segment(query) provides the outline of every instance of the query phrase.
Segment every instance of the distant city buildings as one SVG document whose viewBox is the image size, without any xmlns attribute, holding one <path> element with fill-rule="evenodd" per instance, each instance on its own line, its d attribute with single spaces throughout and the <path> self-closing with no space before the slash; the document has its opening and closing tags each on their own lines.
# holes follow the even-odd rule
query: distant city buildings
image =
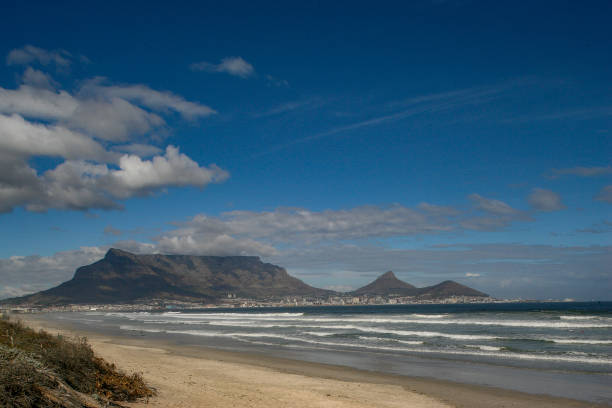
<svg viewBox="0 0 612 408">
<path fill-rule="evenodd" d="M 378 295 L 344 296 L 329 296 L 325 297 L 307 296 L 287 296 L 279 298 L 257 299 L 240 298 L 232 293 L 214 303 L 163 299 L 152 299 L 126 304 L 73 304 L 49 306 L 31 305 L 24 304 L 17 306 L 6 305 L 0 306 L 0 312 L 9 313 L 61 312 L 76 311 L 80 312 L 93 311 L 158 311 L 178 309 L 227 308 L 253 308 L 276 307 L 325 306 L 381 305 L 422 304 L 451 304 L 474 303 L 502 303 L 525 302 L 521 299 L 497 299 L 490 297 L 453 296 L 445 298 L 423 298 L 408 296 L 397 296 L 393 295 L 383 296 Z"/>
</svg>

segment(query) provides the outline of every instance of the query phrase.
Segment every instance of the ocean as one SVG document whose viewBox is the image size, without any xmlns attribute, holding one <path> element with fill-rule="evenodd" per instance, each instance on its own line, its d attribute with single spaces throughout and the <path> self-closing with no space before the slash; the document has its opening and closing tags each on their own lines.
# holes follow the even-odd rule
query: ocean
<svg viewBox="0 0 612 408">
<path fill-rule="evenodd" d="M 200 345 L 228 350 L 252 352 L 316 362 L 336 364 L 388 373 L 441 379 L 593 401 L 612 403 L 612 302 L 513 303 L 491 304 L 362 306 L 238 309 L 171 310 L 157 313 L 148 312 L 107 313 L 103 312 L 55 313 L 53 317 L 92 330 L 99 330 L 121 335 L 162 337 L 180 344 Z"/>
</svg>

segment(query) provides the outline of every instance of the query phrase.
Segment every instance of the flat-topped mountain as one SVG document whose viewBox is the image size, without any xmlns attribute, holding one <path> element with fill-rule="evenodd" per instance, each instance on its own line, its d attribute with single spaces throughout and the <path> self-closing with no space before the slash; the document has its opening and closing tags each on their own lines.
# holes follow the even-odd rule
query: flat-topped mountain
<svg viewBox="0 0 612 408">
<path fill-rule="evenodd" d="M 354 291 L 350 294 L 359 295 L 390 295 L 392 294 L 404 296 L 415 296 L 419 289 L 412 285 L 398 279 L 392 271 L 388 271 L 369 284 Z"/>
<path fill-rule="evenodd" d="M 262 261 L 257 256 L 202 256 L 150 254 L 138 255 L 117 249 L 110 249 L 102 260 L 77 269 L 72 279 L 53 288 L 19 298 L 5 299 L 1 303 L 16 304 L 25 303 L 37 305 L 128 303 L 153 299 L 199 301 L 214 301 L 230 294 L 239 298 L 260 299 L 290 296 L 304 296 L 323 297 L 342 294 L 333 291 L 315 288 L 288 274 L 284 268 Z M 418 288 L 398 279 L 390 270 L 369 284 L 345 295 L 400 296 L 414 296 L 424 299 L 438 299 L 456 296 L 487 297 L 484 293 L 452 281 L 446 281 L 434 286 Z"/>
<path fill-rule="evenodd" d="M 456 296 L 483 297 L 489 297 L 489 295 L 453 281 L 448 280 L 436 285 L 420 288 L 414 286 L 398 279 L 393 272 L 390 271 L 385 273 L 369 284 L 349 293 L 354 295 L 389 296 L 389 295 L 414 296 L 425 299 L 438 299 Z"/>
<path fill-rule="evenodd" d="M 92 264 L 78 268 L 73 278 L 53 288 L 9 301 L 17 301 L 44 305 L 74 303 L 72 304 L 118 303 L 155 298 L 194 300 L 212 300 L 225 297 L 230 293 L 237 297 L 252 298 L 261 298 L 273 296 L 301 295 L 310 295 L 323 296 L 334 292 L 312 287 L 298 279 L 289 275 L 285 269 L 275 265 L 262 262 L 259 257 L 249 256 L 198 256 L 176 255 L 137 255 L 117 249 L 110 249 L 104 258 Z"/>
</svg>

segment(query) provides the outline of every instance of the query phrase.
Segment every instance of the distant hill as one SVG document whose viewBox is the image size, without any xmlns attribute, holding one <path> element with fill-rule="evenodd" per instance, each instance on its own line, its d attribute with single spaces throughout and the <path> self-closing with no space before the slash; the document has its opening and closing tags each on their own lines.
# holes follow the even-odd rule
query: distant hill
<svg viewBox="0 0 612 408">
<path fill-rule="evenodd" d="M 437 299 L 440 298 L 445 298 L 453 296 L 485 297 L 488 297 L 489 295 L 469 287 L 450 280 L 448 280 L 435 285 L 419 289 L 419 296 Z"/>
<path fill-rule="evenodd" d="M 369 284 L 349 293 L 357 296 L 361 295 L 382 296 L 396 295 L 407 296 L 417 296 L 424 299 L 440 299 L 455 296 L 488 297 L 489 295 L 453 281 L 448 280 L 433 286 L 418 288 L 397 278 L 392 271 L 385 273 Z"/>
<path fill-rule="evenodd" d="M 356 295 L 390 295 L 392 294 L 406 296 L 415 296 L 418 292 L 418 288 L 398 279 L 392 271 L 388 271 L 369 284 L 350 293 Z"/>
<path fill-rule="evenodd" d="M 153 298 L 193 300 L 212 300 L 224 297 L 229 293 L 246 298 L 262 298 L 274 296 L 301 295 L 315 295 L 322 296 L 335 293 L 331 291 L 315 288 L 288 274 L 285 269 L 275 265 L 262 262 L 259 257 L 245 256 L 137 255 L 117 249 L 110 249 L 104 258 L 92 264 L 78 268 L 73 278 L 53 288 L 20 298 L 3 300 L 3 303 L 30 303 L 42 305 L 61 304 L 69 304 L 120 303 Z"/>
</svg>

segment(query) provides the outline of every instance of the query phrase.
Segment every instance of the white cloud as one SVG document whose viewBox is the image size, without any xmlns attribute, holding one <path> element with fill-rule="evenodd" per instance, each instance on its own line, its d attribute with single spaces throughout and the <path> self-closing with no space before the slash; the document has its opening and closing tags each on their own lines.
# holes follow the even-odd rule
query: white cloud
<svg viewBox="0 0 612 408">
<path fill-rule="evenodd" d="M 0 114 L 0 151 L 4 154 L 15 155 L 19 157 L 42 156 L 59 157 L 69 159 L 85 159 L 103 161 L 109 161 L 115 158 L 116 154 L 108 152 L 96 141 L 78 132 L 72 131 L 62 126 L 41 124 L 28 121 L 16 113 L 9 116 Z"/>
<path fill-rule="evenodd" d="M 207 62 L 200 62 L 191 64 L 190 69 L 194 71 L 200 71 L 225 73 L 243 78 L 247 78 L 254 75 L 255 71 L 253 66 L 242 58 L 240 57 L 227 57 L 222 59 L 219 64 L 214 64 Z"/>
<path fill-rule="evenodd" d="M 143 160 L 139 157 L 134 155 L 124 155 L 119 160 L 119 170 L 108 171 L 108 176 L 104 178 L 103 183 L 114 196 L 121 197 L 129 197 L 135 193 L 144 194 L 157 190 L 163 187 L 190 186 L 204 187 L 208 184 L 225 181 L 229 176 L 227 172 L 213 164 L 208 167 L 201 167 L 194 161 L 184 154 L 180 153 L 178 148 L 168 145 L 164 156 L 155 156 L 150 160 Z"/>
<path fill-rule="evenodd" d="M 177 147 L 168 146 L 164 155 L 155 156 L 149 160 L 143 160 L 137 156 L 125 154 L 119 158 L 118 169 L 113 169 L 104 164 L 95 164 L 83 161 L 68 160 L 48 171 L 38 178 L 40 188 L 35 197 L 30 197 L 25 204 L 28 209 L 34 211 L 43 211 L 49 208 L 84 210 L 92 208 L 112 209 L 119 206 L 117 200 L 137 196 L 147 196 L 168 187 L 194 186 L 202 188 L 211 183 L 221 182 L 229 177 L 228 173 L 214 165 L 202 167 L 185 155 L 180 153 Z"/>
<path fill-rule="evenodd" d="M 424 202 L 419 204 L 418 208 L 432 215 L 439 216 L 455 216 L 460 214 L 460 211 L 452 207 L 436 205 Z"/>
<path fill-rule="evenodd" d="M 163 92 L 155 90 L 143 85 L 131 85 L 123 86 L 111 85 L 107 86 L 101 85 L 105 78 L 97 78 L 86 83 L 81 89 L 81 94 L 86 95 L 91 95 L 98 98 L 102 97 L 109 100 L 116 98 L 120 98 L 124 100 L 134 102 L 142 106 L 158 111 L 162 111 L 170 110 L 180 114 L 185 118 L 194 119 L 200 117 L 205 117 L 216 113 L 216 111 L 207 106 L 185 100 L 184 98 L 170 92 Z"/>
<path fill-rule="evenodd" d="M 206 255 L 217 255 L 221 256 L 234 255 L 258 255 L 269 256 L 277 253 L 276 249 L 270 245 L 258 242 L 254 240 L 246 238 L 240 239 L 224 234 L 207 236 L 206 234 L 196 234 L 177 236 L 165 235 L 156 239 L 156 248 L 163 253 L 189 254 Z"/>
<path fill-rule="evenodd" d="M 356 240 L 363 241 L 415 235 L 432 234 L 469 229 L 490 231 L 503 228 L 515 221 L 527 221 L 531 219 L 521 211 L 513 209 L 503 202 L 478 196 L 479 201 L 486 210 L 482 216 L 474 216 L 473 211 L 461 211 L 452 207 L 423 203 L 416 208 L 409 208 L 401 205 L 381 206 L 364 206 L 347 209 L 316 211 L 300 208 L 278 208 L 272 211 L 231 211 L 223 213 L 217 217 L 200 214 L 182 222 L 175 222 L 176 228 L 154 239 L 161 250 L 170 251 L 174 253 L 197 253 L 201 251 L 212 253 L 216 250 L 218 242 L 227 242 L 228 248 L 238 248 L 236 241 L 250 240 L 235 253 L 248 253 L 244 248 L 248 248 L 255 254 L 270 255 L 276 248 L 300 244 L 311 245 L 319 243 L 346 242 Z M 256 247 L 255 242 L 263 243 L 267 248 Z M 233 252 L 224 249 L 224 254 Z"/>
<path fill-rule="evenodd" d="M 342 240 L 379 237 L 387 237 L 447 231 L 454 227 L 447 220 L 431 220 L 427 215 L 416 210 L 397 205 L 386 207 L 366 206 L 345 210 L 329 210 L 317 212 L 299 208 L 280 208 L 273 211 L 254 212 L 250 211 L 233 211 L 224 213 L 218 218 L 198 215 L 185 222 L 176 224 L 180 227 L 172 232 L 177 235 L 206 234 L 226 234 L 234 236 L 245 236 L 256 239 L 264 239 L 279 242 L 288 242 L 296 239 L 309 242 L 324 240 Z"/>
<path fill-rule="evenodd" d="M 69 66 L 71 62 L 70 60 L 71 55 L 68 51 L 62 50 L 58 50 L 50 51 L 30 45 L 27 45 L 22 48 L 11 50 L 6 59 L 7 65 L 26 65 L 37 62 L 45 66 L 47 65 L 54 64 L 58 67 L 65 68 Z"/>
<path fill-rule="evenodd" d="M 469 278 L 472 277 L 478 277 L 482 276 L 478 273 L 467 272 L 466 271 L 465 276 Z"/>
<path fill-rule="evenodd" d="M 93 135 L 98 138 L 111 141 L 126 141 L 135 137 L 144 135 L 165 125 L 165 121 L 158 115 L 147 111 L 125 100 L 118 98 L 113 98 L 108 100 L 87 100 L 80 102 L 72 115 L 63 122 L 67 126 L 84 132 Z"/>
<path fill-rule="evenodd" d="M 51 90 L 55 89 L 59 84 L 51 78 L 51 76 L 41 71 L 34 69 L 31 67 L 27 67 L 22 77 L 22 82 L 34 88 L 39 88 Z"/>
<path fill-rule="evenodd" d="M 549 212 L 552 211 L 557 211 L 566 208 L 562 202 L 559 194 L 549 190 L 538 188 L 534 188 L 528 198 L 529 204 L 536 210 Z"/>
<path fill-rule="evenodd" d="M 505 227 L 515 221 L 530 221 L 531 217 L 523 211 L 514 208 L 502 201 L 484 197 L 478 194 L 472 194 L 467 197 L 480 213 L 474 216 L 468 216 L 460 217 L 459 224 L 462 228 L 481 231 L 489 231 L 498 230 Z"/>
<path fill-rule="evenodd" d="M 165 132 L 168 126 L 165 117 L 173 113 L 190 120 L 211 115 L 216 112 L 207 106 L 187 100 L 176 94 L 154 90 L 144 85 L 113 85 L 101 77 L 82 82 L 75 91 L 58 90 L 58 85 L 47 73 L 27 67 L 22 77 L 22 84 L 15 89 L 0 88 L 0 214 L 21 205 L 30 211 L 44 211 L 50 208 L 84 210 L 95 208 L 111 209 L 120 207 L 119 200 L 135 196 L 144 196 L 173 187 L 193 186 L 202 188 L 210 183 L 223 182 L 229 174 L 215 165 L 201 166 L 173 146 L 167 146 L 165 151 L 147 142 L 158 139 L 160 132 Z M 56 64 L 65 65 L 59 57 L 70 54 L 46 51 L 29 46 L 12 52 L 6 60 L 12 64 L 26 64 L 37 60 L 43 65 Z M 54 167 L 39 172 L 33 158 L 48 157 L 64 160 Z"/>
<path fill-rule="evenodd" d="M 477 208 L 491 214 L 506 216 L 516 215 L 520 212 L 513 208 L 506 203 L 499 200 L 494 199 L 486 198 L 478 194 L 472 194 L 467 197 L 472 201 L 473 201 Z"/>
<path fill-rule="evenodd" d="M 158 91 L 143 85 L 103 85 L 104 79 L 98 78 L 87 81 L 72 94 L 64 90 L 55 91 L 51 78 L 40 72 L 29 69 L 23 77 L 24 84 L 13 90 L 0 87 L 0 113 L 21 115 L 29 119 L 54 121 L 68 128 L 81 131 L 92 137 L 113 141 L 125 141 L 136 136 L 141 136 L 164 127 L 167 122 L 161 117 L 171 112 L 179 113 L 183 118 L 191 120 L 212 115 L 217 112 L 205 105 L 189 101 L 173 93 Z"/>
<path fill-rule="evenodd" d="M 47 89 L 43 89 L 25 84 L 14 90 L 0 87 L 0 113 L 11 114 L 18 114 L 28 118 L 48 120 L 66 120 L 72 117 L 79 105 L 79 101 L 66 91 L 58 91 Z"/>
</svg>

